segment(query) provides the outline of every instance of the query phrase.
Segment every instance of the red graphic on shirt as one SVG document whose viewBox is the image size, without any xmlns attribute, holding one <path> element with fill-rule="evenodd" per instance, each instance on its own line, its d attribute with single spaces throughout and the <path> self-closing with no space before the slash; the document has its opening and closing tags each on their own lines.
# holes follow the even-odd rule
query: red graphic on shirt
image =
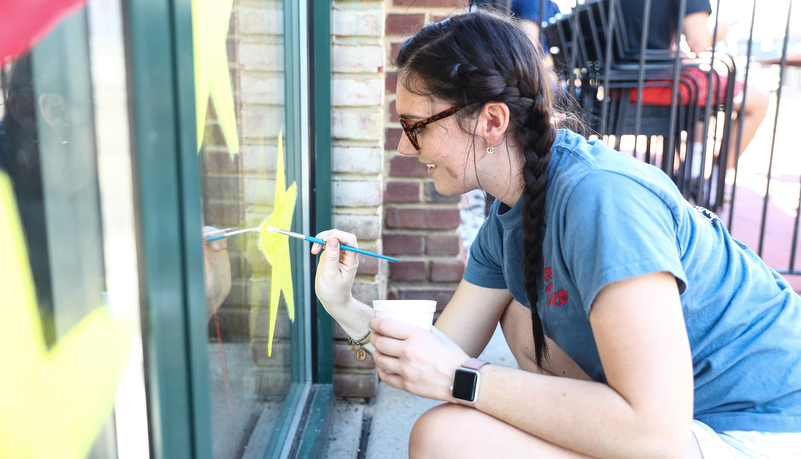
<svg viewBox="0 0 801 459">
<path fill-rule="evenodd" d="M 543 258 L 544 271 L 543 269 L 545 285 L 545 294 L 547 306 L 549 310 L 551 305 L 557 306 L 561 308 L 568 301 L 568 293 L 564 289 L 552 292 L 554 283 L 553 280 L 553 271 L 552 267 L 544 267 L 545 262 Z"/>
</svg>

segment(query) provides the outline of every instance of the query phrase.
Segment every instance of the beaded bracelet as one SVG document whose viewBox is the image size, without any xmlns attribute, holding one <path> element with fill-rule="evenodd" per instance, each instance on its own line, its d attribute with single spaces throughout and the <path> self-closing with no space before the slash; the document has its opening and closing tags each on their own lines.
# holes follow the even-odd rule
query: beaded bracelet
<svg viewBox="0 0 801 459">
<path fill-rule="evenodd" d="M 363 346 L 367 343 L 372 330 L 368 330 L 368 332 L 364 336 L 357 340 L 355 340 L 348 336 L 347 343 L 352 346 L 352 350 L 356 353 L 356 358 L 359 360 L 365 360 L 366 356 L 366 352 Z"/>
</svg>

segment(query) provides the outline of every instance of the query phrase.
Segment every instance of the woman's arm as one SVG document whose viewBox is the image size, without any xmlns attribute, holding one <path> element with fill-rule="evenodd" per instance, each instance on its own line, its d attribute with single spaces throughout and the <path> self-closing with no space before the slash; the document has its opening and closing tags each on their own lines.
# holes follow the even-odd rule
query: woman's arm
<svg viewBox="0 0 801 459">
<path fill-rule="evenodd" d="M 483 351 L 493 334 L 502 314 L 512 298 L 511 293 L 505 289 L 492 289 L 477 286 L 466 281 L 462 280 L 452 298 L 436 322 L 436 327 L 463 349 L 470 357 L 476 357 Z"/>
<path fill-rule="evenodd" d="M 352 288 L 358 268 L 358 258 L 355 252 L 340 250 L 340 244 L 346 244 L 352 247 L 358 247 L 356 237 L 352 234 L 337 230 L 329 230 L 318 234 L 317 238 L 326 240 L 325 250 L 320 256 L 316 273 L 315 286 L 316 296 L 329 314 L 333 317 L 351 338 L 358 339 L 363 336 L 370 330 L 369 322 L 375 315 L 372 307 L 357 300 L 352 296 Z M 315 243 L 310 250 L 314 254 L 320 254 L 324 247 Z M 372 354 L 374 350 L 372 344 L 366 344 L 363 349 Z"/>
<path fill-rule="evenodd" d="M 690 351 L 675 278 L 667 273 L 653 273 L 610 284 L 603 288 L 594 301 L 590 319 L 608 384 L 537 374 L 495 365 L 484 366 L 481 370 L 481 381 L 477 409 L 544 440 L 571 450 L 602 458 L 685 457 L 689 447 L 693 394 L 693 378 Z M 428 397 L 453 402 L 450 392 L 450 382 L 456 368 L 465 360 L 445 344 L 437 346 L 443 339 L 432 332 L 432 340 L 417 340 L 416 346 L 405 345 L 404 341 L 383 337 L 373 341 L 378 351 L 374 356 L 381 375 L 388 384 Z M 402 332 L 392 323 L 375 319 L 370 323 L 385 336 Z"/>
<path fill-rule="evenodd" d="M 489 366 L 482 370 L 481 396 L 477 408 L 546 440 L 576 451 L 599 457 L 621 458 L 630 457 L 683 457 L 687 454 L 693 403 L 693 378 L 690 349 L 675 278 L 667 273 L 653 273 L 610 284 L 603 288 L 594 301 L 590 320 L 608 384 L 514 374 L 505 368 Z"/>
<path fill-rule="evenodd" d="M 356 247 L 357 243 L 355 236 L 349 233 L 336 230 L 321 232 L 317 237 L 327 241 L 324 252 L 320 258 L 315 283 L 315 287 L 318 298 L 331 316 L 340 324 L 347 334 L 353 338 L 360 338 L 370 329 L 369 322 L 375 315 L 371 307 L 353 298 L 351 291 L 358 266 L 358 259 L 354 253 L 340 250 L 341 243 Z M 436 326 L 467 353 L 472 356 L 476 356 L 482 352 L 492 335 L 504 309 L 511 299 L 511 295 L 508 290 L 484 288 L 462 281 L 451 300 L 437 321 Z M 312 253 L 319 254 L 323 247 L 315 243 L 312 247 Z M 365 349 L 372 354 L 373 345 L 366 345 Z"/>
</svg>

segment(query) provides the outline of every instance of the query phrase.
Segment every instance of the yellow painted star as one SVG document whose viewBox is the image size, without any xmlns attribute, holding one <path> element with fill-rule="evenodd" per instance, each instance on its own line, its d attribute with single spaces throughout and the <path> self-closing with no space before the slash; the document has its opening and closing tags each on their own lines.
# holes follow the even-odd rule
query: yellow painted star
<svg viewBox="0 0 801 459">
<path fill-rule="evenodd" d="M 294 322 L 294 297 L 288 239 L 286 236 L 269 232 L 265 229 L 270 226 L 275 228 L 288 230 L 291 224 L 297 196 L 297 187 L 295 182 L 285 190 L 284 154 L 281 134 L 279 132 L 274 210 L 271 216 L 260 224 L 259 248 L 272 268 L 270 292 L 270 312 L 268 346 L 268 356 L 272 355 L 272 346 L 280 296 L 283 292 L 290 320 Z M 251 311 L 251 338 L 253 337 L 254 329 L 258 315 L 258 302 Z"/>
<path fill-rule="evenodd" d="M 193 29 L 197 131 L 197 144 L 199 150 L 203 141 L 208 105 L 210 96 L 229 151 L 233 157 L 239 150 L 233 93 L 231 85 L 226 48 L 226 41 L 233 0 L 192 0 Z"/>
<path fill-rule="evenodd" d="M 130 353 L 131 331 L 129 325 L 114 321 L 106 308 L 98 308 L 88 315 L 51 349 L 46 348 L 25 244 L 9 178 L 0 172 L 0 239 L 3 243 L 0 270 L 0 347 L 4 350 L 2 376 L 0 380 L 0 458 L 84 458 L 88 453 L 102 425 L 112 411 L 119 373 Z"/>
</svg>

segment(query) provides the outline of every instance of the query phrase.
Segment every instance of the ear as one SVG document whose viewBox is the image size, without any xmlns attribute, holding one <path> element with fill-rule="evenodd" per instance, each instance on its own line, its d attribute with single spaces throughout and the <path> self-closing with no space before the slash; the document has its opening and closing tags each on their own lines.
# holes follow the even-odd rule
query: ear
<svg viewBox="0 0 801 459">
<path fill-rule="evenodd" d="M 69 123 L 67 107 L 65 100 L 61 95 L 53 94 L 42 94 L 39 98 L 39 107 L 43 119 L 58 135 L 63 136 L 69 131 Z"/>
<path fill-rule="evenodd" d="M 14 93 L 9 95 L 7 105 L 11 115 L 31 139 L 37 139 L 36 118 L 34 99 L 32 95 L 25 93 Z"/>
<path fill-rule="evenodd" d="M 493 146 L 497 145 L 505 134 L 509 126 L 510 116 L 510 111 L 507 105 L 501 102 L 488 102 L 483 106 L 479 116 L 479 120 L 477 134 L 484 139 L 488 146 Z"/>
</svg>

